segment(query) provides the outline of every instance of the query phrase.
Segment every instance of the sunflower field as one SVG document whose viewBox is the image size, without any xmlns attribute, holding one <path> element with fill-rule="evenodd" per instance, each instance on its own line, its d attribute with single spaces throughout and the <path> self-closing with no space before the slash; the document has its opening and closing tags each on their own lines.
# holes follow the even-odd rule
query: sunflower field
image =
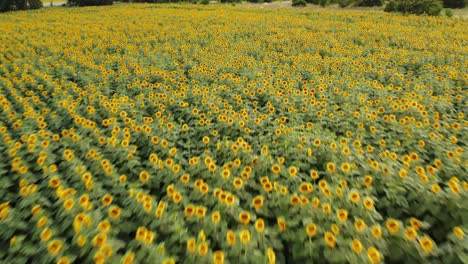
<svg viewBox="0 0 468 264">
<path fill-rule="evenodd" d="M 468 20 L 394 15 L 376 11 L 342 11 L 253 8 L 213 5 L 203 7 L 191 5 L 118 4 L 110 7 L 56 8 L 1 14 L 0 24 L 0 263 L 335 263 L 468 263 L 468 112 Z"/>
</svg>

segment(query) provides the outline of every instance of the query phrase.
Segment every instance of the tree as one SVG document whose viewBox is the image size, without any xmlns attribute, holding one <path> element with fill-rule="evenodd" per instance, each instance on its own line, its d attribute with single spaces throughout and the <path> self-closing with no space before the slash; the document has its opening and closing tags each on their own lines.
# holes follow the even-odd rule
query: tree
<svg viewBox="0 0 468 264">
<path fill-rule="evenodd" d="M 40 9 L 43 6 L 41 0 L 0 0 L 0 12 L 4 12 L 14 10 Z"/>
</svg>

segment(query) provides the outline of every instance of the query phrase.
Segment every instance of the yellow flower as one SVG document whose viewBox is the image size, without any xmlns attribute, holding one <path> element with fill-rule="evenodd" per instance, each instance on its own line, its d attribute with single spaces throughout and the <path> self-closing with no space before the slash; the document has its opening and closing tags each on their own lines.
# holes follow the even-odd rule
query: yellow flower
<svg viewBox="0 0 468 264">
<path fill-rule="evenodd" d="M 164 259 L 162 263 L 165 264 L 175 264 L 175 260 L 172 258 L 167 258 L 165 259 Z"/>
<path fill-rule="evenodd" d="M 329 162 L 326 164 L 326 168 L 328 172 L 333 173 L 336 171 L 336 167 L 334 163 L 333 162 Z"/>
<path fill-rule="evenodd" d="M 423 236 L 419 241 L 419 243 L 424 252 L 428 253 L 432 252 L 434 244 L 432 240 L 428 237 L 427 236 Z"/>
<path fill-rule="evenodd" d="M 369 197 L 365 197 L 367 198 L 364 198 L 363 202 L 364 206 L 367 210 L 373 210 L 374 208 L 374 204 L 373 200 Z"/>
<path fill-rule="evenodd" d="M 275 174 L 279 174 L 281 169 L 279 164 L 273 164 L 271 168 L 272 172 Z"/>
<path fill-rule="evenodd" d="M 357 219 L 354 224 L 355 230 L 359 232 L 362 232 L 366 227 L 366 223 L 361 219 Z"/>
<path fill-rule="evenodd" d="M 251 238 L 250 231 L 248 230 L 242 230 L 240 233 L 240 239 L 241 243 L 245 244 L 249 243 L 249 242 Z"/>
<path fill-rule="evenodd" d="M 259 209 L 263 207 L 264 200 L 262 196 L 257 196 L 252 199 L 252 205 L 254 208 L 258 210 Z"/>
<path fill-rule="evenodd" d="M 45 228 L 41 233 L 40 235 L 41 241 L 47 241 L 51 238 L 52 234 L 52 232 L 49 228 Z"/>
<path fill-rule="evenodd" d="M 324 236 L 325 242 L 326 243 L 328 247 L 333 248 L 335 248 L 336 244 L 336 240 L 334 234 L 330 232 L 325 232 Z"/>
<path fill-rule="evenodd" d="M 127 253 L 122 259 L 122 264 L 133 264 L 135 259 L 135 253 L 133 252 L 129 252 L 131 253 Z"/>
<path fill-rule="evenodd" d="M 376 264 L 381 262 L 381 255 L 379 251 L 374 247 L 369 247 L 367 251 L 367 255 L 369 260 L 372 264 Z"/>
<path fill-rule="evenodd" d="M 208 252 L 208 244 L 205 242 L 201 242 L 198 247 L 198 254 L 201 256 L 205 256 Z"/>
<path fill-rule="evenodd" d="M 194 253 L 196 249 L 196 242 L 195 238 L 190 238 L 187 242 L 186 249 L 187 247 L 187 251 L 191 252 L 189 253 Z"/>
<path fill-rule="evenodd" d="M 340 222 L 342 222 L 342 223 L 347 221 L 348 217 L 348 213 L 347 211 L 343 209 L 339 209 L 337 212 L 337 217 Z"/>
<path fill-rule="evenodd" d="M 463 239 L 464 235 L 464 231 L 459 227 L 457 226 L 453 228 L 453 232 L 457 238 L 462 239 Z"/>
<path fill-rule="evenodd" d="M 268 264 L 276 264 L 276 255 L 273 249 L 274 248 L 269 247 L 267 250 L 267 254 Z"/>
<path fill-rule="evenodd" d="M 341 164 L 341 169 L 344 173 L 348 173 L 351 169 L 351 165 L 349 163 L 345 162 Z"/>
<path fill-rule="evenodd" d="M 93 240 L 92 242 L 94 247 L 101 247 L 105 244 L 107 240 L 107 236 L 106 233 L 102 233 L 102 232 L 94 236 Z"/>
<path fill-rule="evenodd" d="M 74 204 L 75 204 L 73 199 L 70 198 L 65 201 L 63 206 L 65 210 L 70 211 L 72 208 L 73 210 Z"/>
<path fill-rule="evenodd" d="M 412 227 L 407 227 L 405 230 L 405 238 L 410 241 L 415 240 L 417 236 L 417 231 Z"/>
<path fill-rule="evenodd" d="M 239 215 L 239 222 L 244 225 L 247 225 L 250 221 L 250 213 L 245 211 L 242 211 Z"/>
<path fill-rule="evenodd" d="M 298 169 L 294 166 L 292 166 L 288 168 L 289 176 L 291 177 L 295 177 L 297 175 Z"/>
<path fill-rule="evenodd" d="M 144 184 L 145 184 L 149 181 L 150 177 L 149 173 L 148 172 L 143 170 L 143 171 L 140 172 L 139 177 L 140 181 Z"/>
<path fill-rule="evenodd" d="M 155 236 L 154 232 L 148 230 L 146 233 L 144 238 L 143 241 L 146 244 L 151 244 L 153 241 Z"/>
<path fill-rule="evenodd" d="M 279 217 L 278 219 L 277 217 L 277 222 L 279 230 L 281 231 L 285 231 L 287 227 L 286 224 L 285 219 L 283 217 Z"/>
<path fill-rule="evenodd" d="M 414 218 L 410 218 L 410 223 L 413 228 L 417 231 L 419 230 L 421 226 L 421 222 L 418 219 Z"/>
<path fill-rule="evenodd" d="M 324 203 L 322 206 L 322 210 L 324 214 L 328 214 L 330 213 L 332 209 L 331 210 L 331 205 L 328 203 Z"/>
<path fill-rule="evenodd" d="M 59 240 L 52 240 L 52 241 L 48 243 L 48 250 L 49 254 L 56 256 L 60 251 L 63 245 L 63 242 Z"/>
<path fill-rule="evenodd" d="M 207 210 L 205 207 L 201 206 L 197 206 L 196 211 L 196 215 L 198 218 L 202 218 L 205 217 L 206 213 L 206 209 Z"/>
<path fill-rule="evenodd" d="M 378 239 L 380 239 L 382 235 L 382 231 L 380 226 L 379 225 L 375 225 L 371 228 L 371 232 L 373 236 L 374 237 Z"/>
<path fill-rule="evenodd" d="M 360 201 L 360 197 L 359 193 L 355 191 L 351 191 L 349 195 L 349 199 L 354 203 L 358 203 Z"/>
<path fill-rule="evenodd" d="M 42 212 L 42 209 L 40 205 L 35 205 L 31 210 L 31 214 L 34 216 L 36 216 Z"/>
<path fill-rule="evenodd" d="M 114 219 L 118 219 L 120 217 L 121 213 L 121 209 L 119 207 L 115 206 L 111 206 L 108 210 L 108 214 L 110 218 Z"/>
<path fill-rule="evenodd" d="M 86 239 L 83 235 L 79 235 L 81 236 L 78 236 L 77 240 L 77 244 L 80 248 L 84 246 L 86 243 Z"/>
<path fill-rule="evenodd" d="M 258 233 L 262 233 L 264 232 L 265 224 L 263 219 L 261 218 L 257 218 L 257 220 L 255 222 L 255 228 Z"/>
<path fill-rule="evenodd" d="M 224 252 L 222 251 L 216 251 L 215 253 L 214 251 L 213 258 L 213 263 L 216 264 L 223 264 L 224 262 Z"/>
<path fill-rule="evenodd" d="M 106 194 L 102 197 L 101 201 L 104 206 L 108 206 L 112 203 L 113 199 L 112 195 L 108 194 Z"/>
<path fill-rule="evenodd" d="M 395 235 L 400 229 L 400 225 L 398 221 L 394 219 L 388 219 L 386 222 L 386 227 L 390 234 Z"/>
<path fill-rule="evenodd" d="M 58 259 L 57 264 L 69 264 L 71 263 L 70 259 L 66 256 L 64 256 Z"/>
<path fill-rule="evenodd" d="M 226 236 L 226 240 L 228 244 L 228 245 L 232 246 L 236 244 L 236 237 L 235 233 L 231 230 L 228 230 Z"/>
<path fill-rule="evenodd" d="M 309 237 L 313 237 L 316 236 L 318 228 L 317 230 L 317 228 L 316 224 L 312 223 L 311 223 L 306 226 L 306 232 Z"/>
<path fill-rule="evenodd" d="M 351 243 L 351 247 L 353 251 L 357 254 L 360 254 L 362 252 L 363 248 L 363 246 L 360 240 L 358 239 L 354 239 Z"/>
<path fill-rule="evenodd" d="M 191 204 L 190 204 L 186 206 L 184 212 L 184 213 L 186 217 L 189 217 L 193 216 L 194 212 L 195 214 L 195 206 Z"/>
<path fill-rule="evenodd" d="M 12 247 L 16 244 L 17 238 L 18 237 L 14 236 L 10 239 L 10 247 Z"/>
<path fill-rule="evenodd" d="M 38 220 L 37 225 L 38 228 L 42 228 L 48 221 L 48 217 L 44 216 L 43 216 Z"/>
<path fill-rule="evenodd" d="M 220 212 L 218 211 L 214 211 L 211 216 L 211 221 L 216 224 L 220 222 L 221 218 Z"/>
<path fill-rule="evenodd" d="M 60 179 L 57 177 L 52 177 L 49 181 L 49 186 L 52 188 L 57 188 L 60 184 Z"/>
<path fill-rule="evenodd" d="M 136 236 L 135 238 L 136 240 L 143 241 L 146 237 L 148 231 L 146 227 L 139 227 L 136 232 Z"/>
<path fill-rule="evenodd" d="M 310 176 L 313 180 L 317 180 L 319 178 L 319 174 L 318 171 L 314 170 L 310 170 Z"/>
</svg>

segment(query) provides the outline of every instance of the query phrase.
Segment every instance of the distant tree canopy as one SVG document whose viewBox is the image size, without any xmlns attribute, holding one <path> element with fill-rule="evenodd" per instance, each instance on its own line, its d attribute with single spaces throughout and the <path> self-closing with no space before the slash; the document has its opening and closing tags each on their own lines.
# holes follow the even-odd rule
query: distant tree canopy
<svg viewBox="0 0 468 264">
<path fill-rule="evenodd" d="M 40 9 L 43 6 L 41 0 L 0 0 L 0 12 L 4 12 L 14 10 Z"/>
<path fill-rule="evenodd" d="M 467 4 L 468 0 L 443 0 L 443 3 L 444 7 L 449 8 L 464 8 Z"/>
<path fill-rule="evenodd" d="M 68 4 L 74 6 L 97 6 L 108 5 L 112 5 L 113 1 L 114 0 L 68 0 Z"/>
<path fill-rule="evenodd" d="M 318 5 L 325 6 L 333 4 L 337 4 L 342 7 L 351 6 L 382 6 L 383 4 L 383 0 L 306 0 L 306 2 Z"/>
</svg>

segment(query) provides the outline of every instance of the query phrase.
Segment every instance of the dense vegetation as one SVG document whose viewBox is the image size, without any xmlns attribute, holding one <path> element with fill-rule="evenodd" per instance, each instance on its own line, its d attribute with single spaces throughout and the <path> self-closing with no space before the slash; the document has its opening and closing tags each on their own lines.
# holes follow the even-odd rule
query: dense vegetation
<svg viewBox="0 0 468 264">
<path fill-rule="evenodd" d="M 166 263 L 345 263 L 466 263 L 468 209 L 467 44 L 468 21 L 443 18 L 404 16 L 376 12 L 246 8 L 225 6 L 123 4 L 106 7 L 64 8 L 1 14 L 0 18 L 0 263 L 10 263 Z"/>
</svg>

